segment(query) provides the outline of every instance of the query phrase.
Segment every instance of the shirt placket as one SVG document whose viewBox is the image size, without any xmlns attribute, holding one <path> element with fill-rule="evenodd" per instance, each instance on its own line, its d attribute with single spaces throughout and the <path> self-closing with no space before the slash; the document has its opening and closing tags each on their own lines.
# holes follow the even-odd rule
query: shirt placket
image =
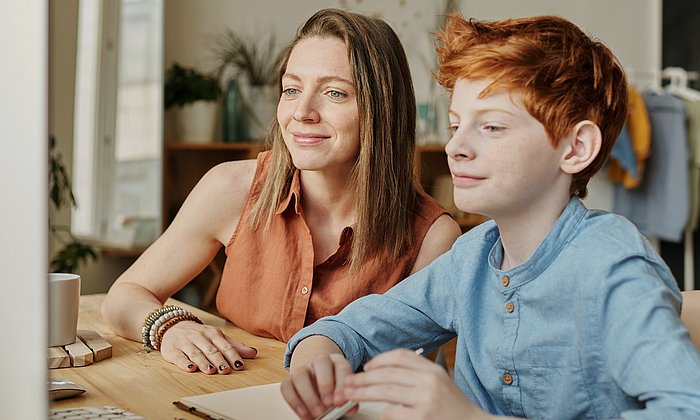
<svg viewBox="0 0 700 420">
<path fill-rule="evenodd" d="M 500 311 L 502 320 L 502 339 L 498 356 L 498 373 L 501 385 L 504 404 L 508 407 L 513 415 L 523 417 L 524 415 L 522 406 L 521 389 L 519 385 L 519 378 L 515 368 L 514 349 L 516 339 L 520 320 L 520 307 L 518 299 L 518 288 L 510 287 L 513 279 L 507 275 L 503 275 L 498 278 L 498 286 L 500 290 L 502 298 Z"/>
<path fill-rule="evenodd" d="M 289 326 L 289 338 L 295 332 L 303 328 L 310 301 L 313 284 L 314 262 L 314 255 L 313 244 L 311 234 L 302 215 L 298 214 L 298 218 L 297 222 L 303 224 L 305 235 L 303 235 L 303 242 L 300 246 L 297 258 L 300 262 L 298 283 L 293 293 L 292 301 L 294 302 L 292 319 L 296 322 Z"/>
</svg>

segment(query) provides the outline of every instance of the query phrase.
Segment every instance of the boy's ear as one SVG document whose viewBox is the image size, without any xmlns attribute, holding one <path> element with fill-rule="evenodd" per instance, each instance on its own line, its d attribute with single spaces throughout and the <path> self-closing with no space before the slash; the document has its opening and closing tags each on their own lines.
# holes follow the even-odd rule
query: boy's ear
<svg viewBox="0 0 700 420">
<path fill-rule="evenodd" d="M 600 150 L 602 142 L 602 135 L 599 127 L 593 121 L 585 120 L 576 124 L 571 135 L 561 140 L 565 143 L 560 167 L 565 173 L 572 174 L 579 173 L 590 165 L 596 158 Z"/>
</svg>

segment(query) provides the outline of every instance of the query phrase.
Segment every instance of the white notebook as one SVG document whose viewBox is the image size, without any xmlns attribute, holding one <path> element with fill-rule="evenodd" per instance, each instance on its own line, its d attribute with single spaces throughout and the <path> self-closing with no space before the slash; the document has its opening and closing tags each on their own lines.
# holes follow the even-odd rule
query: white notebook
<svg viewBox="0 0 700 420">
<path fill-rule="evenodd" d="M 282 397 L 279 383 L 255 386 L 207 394 L 185 397 L 173 403 L 179 408 L 202 417 L 219 420 L 250 420 L 261 419 L 294 420 L 298 418 Z M 353 420 L 364 420 L 379 419 L 381 412 L 386 405 L 385 403 L 362 403 L 358 414 L 352 417 Z"/>
</svg>

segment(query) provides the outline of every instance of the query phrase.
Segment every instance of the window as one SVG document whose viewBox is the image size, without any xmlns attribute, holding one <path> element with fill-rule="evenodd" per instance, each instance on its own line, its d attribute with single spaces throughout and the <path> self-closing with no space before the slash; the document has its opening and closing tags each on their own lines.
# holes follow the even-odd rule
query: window
<svg viewBox="0 0 700 420">
<path fill-rule="evenodd" d="M 95 239 L 113 246 L 136 247 L 147 245 L 157 236 L 160 224 L 162 119 L 162 0 L 123 0 L 106 2 L 91 0 L 81 0 L 79 6 L 74 129 L 73 185 L 78 205 L 72 214 L 71 230 L 75 235 Z"/>
</svg>

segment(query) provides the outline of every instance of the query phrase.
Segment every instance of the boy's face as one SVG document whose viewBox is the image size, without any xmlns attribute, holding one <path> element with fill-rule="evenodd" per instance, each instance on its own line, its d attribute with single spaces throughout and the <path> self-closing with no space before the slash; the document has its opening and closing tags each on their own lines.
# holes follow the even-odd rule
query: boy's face
<svg viewBox="0 0 700 420">
<path fill-rule="evenodd" d="M 448 161 L 454 184 L 455 203 L 458 208 L 467 212 L 483 214 L 496 220 L 500 218 L 526 215 L 530 211 L 536 211 L 548 203 L 561 202 L 563 193 L 567 199 L 571 177 L 560 170 L 560 164 L 567 142 L 563 138 L 556 149 L 552 147 L 543 125 L 528 113 L 521 101 L 519 93 L 505 90 L 497 90 L 482 98 L 478 96 L 490 82 L 459 79 L 454 87 L 449 115 L 453 135 L 446 147 Z"/>
</svg>

